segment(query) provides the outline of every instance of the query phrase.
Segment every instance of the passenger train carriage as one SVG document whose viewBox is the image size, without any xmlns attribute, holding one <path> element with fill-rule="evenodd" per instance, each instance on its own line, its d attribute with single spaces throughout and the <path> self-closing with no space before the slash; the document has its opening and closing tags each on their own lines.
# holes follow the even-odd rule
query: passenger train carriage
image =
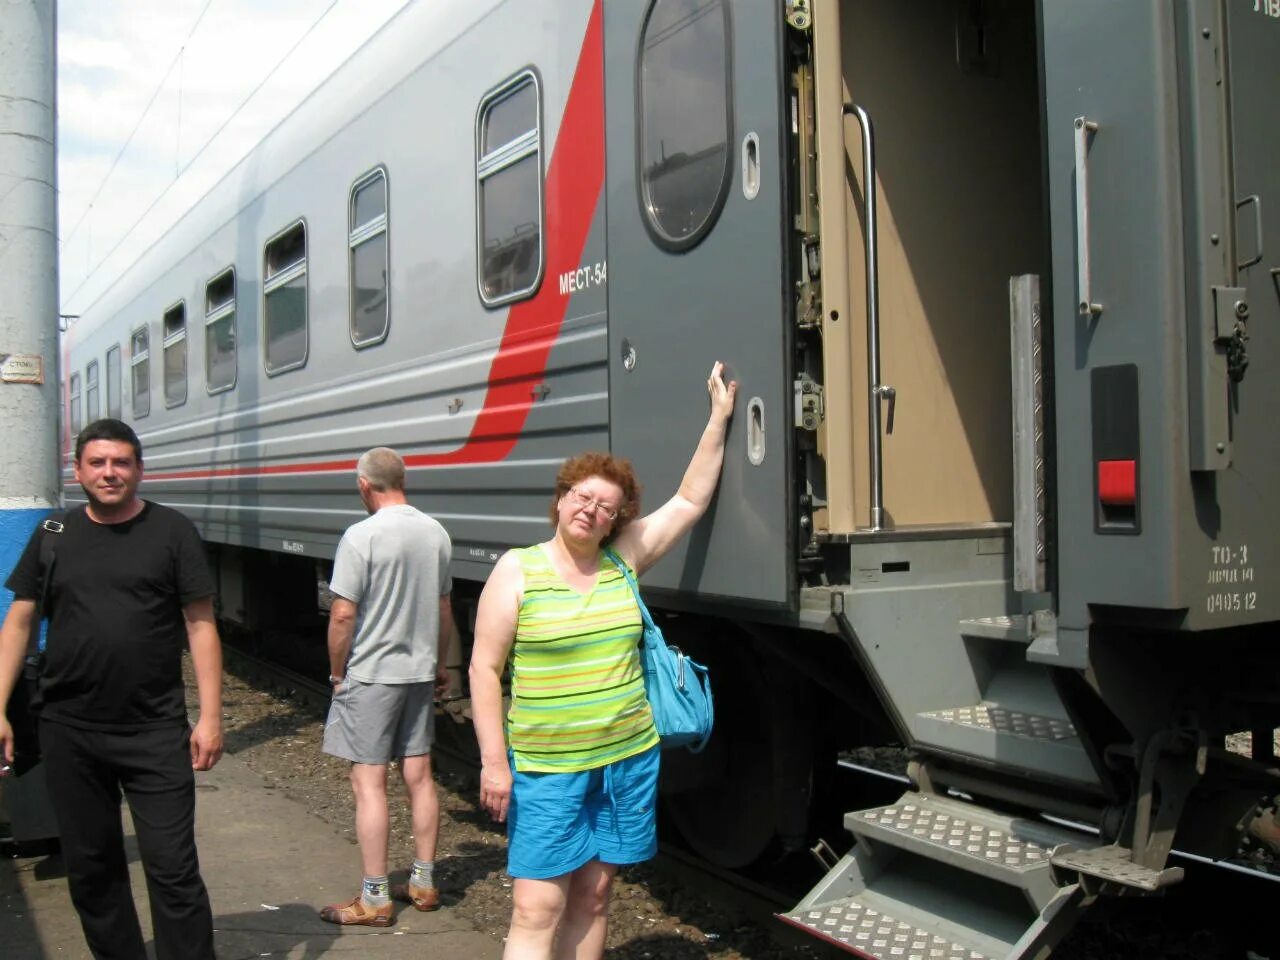
<svg viewBox="0 0 1280 960">
<path fill-rule="evenodd" d="M 856 842 L 787 919 L 865 956 L 888 956 L 895 937 L 921 956 L 1042 957 L 1098 895 L 1157 892 L 1180 877 L 1170 848 L 1229 857 L 1257 807 L 1275 793 L 1280 553 L 1274 492 L 1280 485 L 1275 426 L 1280 417 L 1280 110 L 1276 105 L 1280 10 L 1272 0 L 788 0 L 480 0 L 409 5 L 281 124 L 100 297 L 64 337 L 69 502 L 70 438 L 83 422 L 108 413 L 131 421 L 146 444 L 147 496 L 190 514 L 216 557 L 222 617 L 258 630 L 309 621 L 341 531 L 361 515 L 352 473 L 362 450 L 383 443 L 405 454 L 412 500 L 444 522 L 455 542 L 456 604 L 467 613 L 501 551 L 545 537 L 547 500 L 558 461 L 585 448 L 608 449 L 635 460 L 653 505 L 675 489 L 705 412 L 701 381 L 716 358 L 740 384 L 721 487 L 707 518 L 644 582 L 670 636 L 713 667 L 719 724 L 706 754 L 664 756 L 665 810 L 702 854 L 730 867 L 814 844 L 823 830 L 811 810 L 842 750 L 896 740 L 911 749 L 910 790 L 897 804 L 845 816 Z M 1224 752 L 1225 734 L 1254 730 L 1254 757 Z"/>
</svg>

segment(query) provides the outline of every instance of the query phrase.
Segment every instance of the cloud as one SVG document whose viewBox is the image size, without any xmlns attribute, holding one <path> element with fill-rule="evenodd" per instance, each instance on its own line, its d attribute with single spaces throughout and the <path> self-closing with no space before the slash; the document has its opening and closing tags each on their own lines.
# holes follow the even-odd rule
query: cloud
<svg viewBox="0 0 1280 960">
<path fill-rule="evenodd" d="M 185 0 L 64 0 L 59 4 L 58 43 L 59 226 L 63 312 L 79 313 L 112 279 L 101 276 L 103 259 L 115 249 L 111 267 L 131 262 L 178 214 L 207 190 L 302 99 L 405 4 L 405 0 Z M 144 229 L 129 231 L 151 205 L 155 206 Z"/>
</svg>

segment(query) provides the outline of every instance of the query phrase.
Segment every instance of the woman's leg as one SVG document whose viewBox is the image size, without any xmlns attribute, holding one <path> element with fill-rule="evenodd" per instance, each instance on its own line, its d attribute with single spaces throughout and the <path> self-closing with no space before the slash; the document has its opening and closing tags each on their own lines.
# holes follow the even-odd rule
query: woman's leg
<svg viewBox="0 0 1280 960">
<path fill-rule="evenodd" d="M 592 860 L 570 874 L 566 903 L 554 960 L 598 960 L 602 957 L 607 931 L 607 913 L 613 879 L 617 872 L 618 866 Z"/>
<path fill-rule="evenodd" d="M 573 873 L 547 879 L 515 878 L 513 885 L 513 914 L 502 960 L 551 960 L 557 926 L 565 910 L 567 893 Z"/>
</svg>

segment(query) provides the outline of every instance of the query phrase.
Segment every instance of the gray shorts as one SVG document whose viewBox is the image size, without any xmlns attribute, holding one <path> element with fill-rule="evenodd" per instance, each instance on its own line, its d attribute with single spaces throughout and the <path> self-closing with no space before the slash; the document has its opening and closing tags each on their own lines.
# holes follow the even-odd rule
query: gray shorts
<svg viewBox="0 0 1280 960">
<path fill-rule="evenodd" d="M 365 683 L 348 677 L 333 695 L 323 737 L 322 752 L 358 763 L 383 765 L 392 759 L 429 754 L 434 738 L 433 682 L 398 684 Z"/>
</svg>

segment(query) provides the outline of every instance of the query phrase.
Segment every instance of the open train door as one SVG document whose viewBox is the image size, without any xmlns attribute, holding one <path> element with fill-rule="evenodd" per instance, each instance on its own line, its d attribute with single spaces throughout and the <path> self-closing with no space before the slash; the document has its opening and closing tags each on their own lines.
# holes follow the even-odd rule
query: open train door
<svg viewBox="0 0 1280 960">
<path fill-rule="evenodd" d="M 645 507 L 651 510 L 676 490 L 708 413 L 705 379 L 715 359 L 723 360 L 739 387 L 719 493 L 706 519 L 644 579 L 646 586 L 771 605 L 788 604 L 793 596 L 793 499 L 790 492 L 791 429 L 787 279 L 784 251 L 784 114 L 781 4 L 764 0 L 638 0 L 604 4 L 606 115 L 610 427 L 612 452 L 633 459 L 645 488 Z"/>
</svg>

